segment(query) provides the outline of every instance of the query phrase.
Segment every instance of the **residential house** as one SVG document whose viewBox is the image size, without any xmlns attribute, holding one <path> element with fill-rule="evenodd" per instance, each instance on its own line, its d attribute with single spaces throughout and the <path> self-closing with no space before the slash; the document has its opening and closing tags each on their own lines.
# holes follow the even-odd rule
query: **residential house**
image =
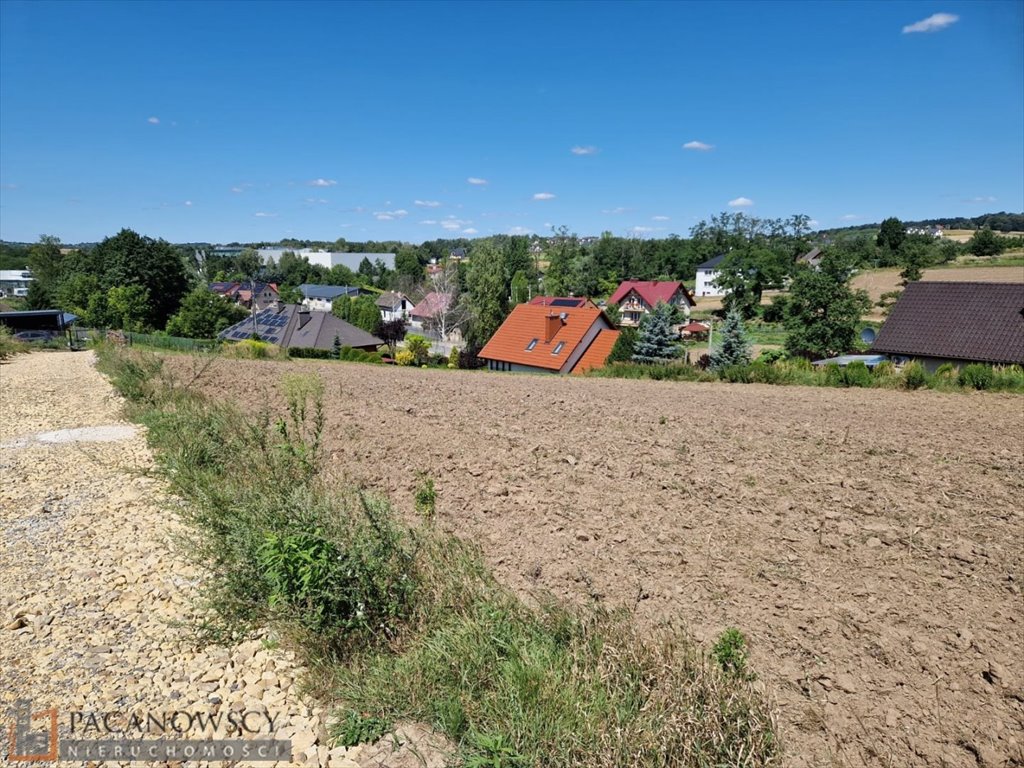
<svg viewBox="0 0 1024 768">
<path fill-rule="evenodd" d="M 1024 283 L 998 283 L 919 281 L 909 283 L 895 304 L 872 345 L 871 353 L 888 355 L 896 362 L 919 360 L 930 372 L 947 361 L 957 366 L 974 362 L 993 364 L 1024 364 Z"/>
<path fill-rule="evenodd" d="M 414 303 L 405 295 L 401 293 L 388 291 L 384 293 L 377 299 L 376 304 L 381 313 L 382 321 L 389 322 L 395 320 L 407 320 L 414 307 Z"/>
<path fill-rule="evenodd" d="M 28 290 L 31 283 L 34 279 L 30 270 L 27 267 L 22 270 L 0 270 L 0 298 L 11 296 L 16 297 L 24 297 L 28 295 Z"/>
<path fill-rule="evenodd" d="M 654 309 L 658 303 L 666 303 L 680 309 L 688 317 L 691 309 L 695 304 L 693 298 L 681 281 L 648 281 L 628 280 L 622 282 L 609 299 L 609 304 L 618 304 L 620 311 L 620 326 L 633 327 L 638 326 L 642 317 Z"/>
<path fill-rule="evenodd" d="M 299 286 L 299 292 L 303 295 L 302 305 L 313 311 L 322 312 L 331 312 L 335 300 L 342 297 L 355 298 L 360 294 L 360 288 L 351 286 L 340 286 L 304 284 Z"/>
<path fill-rule="evenodd" d="M 596 306 L 590 299 L 583 297 L 562 297 L 536 296 L 529 301 L 528 304 L 552 307 L 571 308 L 576 308 L 589 307 L 596 308 Z"/>
<path fill-rule="evenodd" d="M 456 340 L 459 334 L 457 330 L 450 328 L 448 321 L 451 307 L 452 295 L 433 291 L 426 294 L 421 301 L 412 308 L 409 313 L 410 325 L 418 329 L 443 335 L 446 340 Z"/>
<path fill-rule="evenodd" d="M 347 322 L 336 317 L 328 312 L 312 311 L 300 304 L 288 304 L 280 303 L 274 307 L 262 310 L 222 331 L 217 337 L 226 341 L 240 341 L 253 338 L 254 334 L 261 340 L 286 348 L 313 348 L 325 350 L 333 349 L 336 337 L 340 345 L 373 352 L 384 342 L 380 339 Z"/>
<path fill-rule="evenodd" d="M 816 247 L 810 251 L 798 257 L 796 262 L 799 264 L 804 264 L 816 270 L 819 268 L 824 256 L 824 255 L 821 249 Z"/>
<path fill-rule="evenodd" d="M 214 282 L 209 284 L 209 289 L 215 293 L 219 294 L 244 307 L 251 309 L 254 303 L 257 310 L 265 309 L 272 306 L 279 301 L 279 290 L 276 284 L 254 281 L 237 281 L 233 282 Z"/>
<path fill-rule="evenodd" d="M 726 254 L 721 254 L 704 262 L 697 267 L 694 295 L 698 297 L 709 296 L 724 296 L 724 291 L 718 286 L 716 282 L 720 275 L 719 266 L 725 258 Z"/>
<path fill-rule="evenodd" d="M 456 262 L 466 261 L 468 257 L 467 250 L 465 247 L 457 247 L 449 250 L 449 259 Z"/>
<path fill-rule="evenodd" d="M 619 334 L 602 310 L 593 306 L 575 307 L 552 307 L 535 304 L 521 304 L 516 306 L 479 354 L 490 370 L 544 373 L 580 373 L 604 365 Z"/>
</svg>

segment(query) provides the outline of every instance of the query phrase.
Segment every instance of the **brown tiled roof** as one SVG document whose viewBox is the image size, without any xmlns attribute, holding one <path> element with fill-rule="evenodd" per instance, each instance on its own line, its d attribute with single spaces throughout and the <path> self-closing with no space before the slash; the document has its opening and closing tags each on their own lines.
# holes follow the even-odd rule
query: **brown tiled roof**
<svg viewBox="0 0 1024 768">
<path fill-rule="evenodd" d="M 897 301 L 872 346 L 872 352 L 913 357 L 926 357 L 1003 364 L 1013 363 L 1024 364 L 1024 283 L 939 282 L 927 281 L 910 283 Z"/>
<path fill-rule="evenodd" d="M 592 369 L 603 368 L 620 334 L 619 330 L 602 330 L 594 340 L 572 370 L 572 374 L 581 374 Z"/>
<path fill-rule="evenodd" d="M 515 307 L 500 327 L 479 353 L 480 358 L 557 371 L 561 369 L 583 340 L 589 330 L 604 317 L 603 312 L 595 307 L 571 308 L 555 308 L 526 304 L 520 304 Z M 548 340 L 548 327 L 549 319 L 556 331 Z M 532 340 L 537 340 L 532 350 L 526 350 Z M 610 323 L 604 318 L 603 327 L 610 328 Z M 563 344 L 556 355 L 554 351 L 560 343 Z"/>
</svg>

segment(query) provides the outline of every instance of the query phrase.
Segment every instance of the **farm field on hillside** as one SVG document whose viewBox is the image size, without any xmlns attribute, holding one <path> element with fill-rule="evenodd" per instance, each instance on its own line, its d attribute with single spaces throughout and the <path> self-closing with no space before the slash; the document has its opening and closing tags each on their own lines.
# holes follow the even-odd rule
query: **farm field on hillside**
<svg viewBox="0 0 1024 768">
<path fill-rule="evenodd" d="M 478 543 L 501 579 L 527 597 L 545 591 L 566 599 L 627 606 L 645 627 L 681 623 L 708 647 L 725 627 L 737 626 L 752 639 L 752 666 L 777 706 L 790 766 L 967 766 L 1017 764 L 1024 759 L 1024 611 L 1022 605 L 1024 514 L 1024 410 L 1020 396 L 605 380 L 409 369 L 306 361 L 286 363 L 217 360 L 193 386 L 253 409 L 282 406 L 277 386 L 285 372 L 319 373 L 325 384 L 327 462 L 333 483 L 354 483 L 386 493 L 410 517 L 419 471 L 435 480 L 438 524 Z M 175 355 L 166 363 L 181 379 L 191 379 L 200 363 Z"/>
</svg>

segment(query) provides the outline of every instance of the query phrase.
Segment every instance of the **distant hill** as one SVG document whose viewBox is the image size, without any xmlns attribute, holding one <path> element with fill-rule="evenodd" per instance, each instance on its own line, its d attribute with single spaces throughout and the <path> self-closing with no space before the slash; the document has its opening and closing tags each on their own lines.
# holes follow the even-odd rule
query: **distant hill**
<svg viewBox="0 0 1024 768">
<path fill-rule="evenodd" d="M 907 220 L 903 222 L 904 226 L 910 228 L 926 228 L 934 226 L 941 226 L 947 229 L 974 230 L 988 227 L 994 231 L 1003 232 L 1015 232 L 1024 231 L 1024 213 L 999 212 L 982 214 L 976 217 L 958 217 L 936 218 L 914 221 Z M 880 222 L 874 223 L 843 227 L 825 230 L 821 230 L 821 234 L 840 235 L 847 233 L 851 234 L 879 230 Z"/>
</svg>

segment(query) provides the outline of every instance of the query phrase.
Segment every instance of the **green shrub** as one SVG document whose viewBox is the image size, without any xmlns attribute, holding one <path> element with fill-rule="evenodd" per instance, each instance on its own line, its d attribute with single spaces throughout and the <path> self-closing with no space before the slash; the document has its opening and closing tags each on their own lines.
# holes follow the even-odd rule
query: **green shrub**
<svg viewBox="0 0 1024 768">
<path fill-rule="evenodd" d="M 960 370 L 958 379 L 960 386 L 968 389 L 983 390 L 992 389 L 995 380 L 995 376 L 992 367 L 982 364 L 975 363 L 966 365 Z"/>
<path fill-rule="evenodd" d="M 349 710 L 335 728 L 335 734 L 340 744 L 345 747 L 352 747 L 362 744 L 372 744 L 391 731 L 391 723 L 384 719 L 352 710 Z"/>
<path fill-rule="evenodd" d="M 725 673 L 744 679 L 750 677 L 747 667 L 746 639 L 742 632 L 735 628 L 727 628 L 719 637 L 712 650 L 712 654 L 718 665 Z"/>
<path fill-rule="evenodd" d="M 918 389 L 928 385 L 928 376 L 922 364 L 916 361 L 912 361 L 904 365 L 902 371 L 902 379 L 904 388 L 909 389 Z"/>
<path fill-rule="evenodd" d="M 830 363 L 824 366 L 824 382 L 826 386 L 835 387 L 846 387 L 847 383 L 842 370 L 836 363 Z"/>
<path fill-rule="evenodd" d="M 422 473 L 419 475 L 420 483 L 416 490 L 414 498 L 416 511 L 425 518 L 429 520 L 433 518 L 435 513 L 436 497 L 436 493 L 433 480 Z"/>
<path fill-rule="evenodd" d="M 843 377 L 845 385 L 849 387 L 871 387 L 873 382 L 871 370 L 866 365 L 863 361 L 857 360 L 847 365 L 843 371 Z"/>
<path fill-rule="evenodd" d="M 287 350 L 288 356 L 294 358 L 317 359 L 333 359 L 339 356 L 331 349 L 307 348 L 293 347 Z"/>
<path fill-rule="evenodd" d="M 1017 365 L 995 367 L 993 370 L 994 377 L 992 389 L 997 390 L 1024 393 L 1024 367 Z"/>
<path fill-rule="evenodd" d="M 939 365 L 934 374 L 936 378 L 951 379 L 957 379 L 959 372 L 956 366 L 952 362 L 947 362 Z"/>
<path fill-rule="evenodd" d="M 772 364 L 786 360 L 788 356 L 784 349 L 765 349 L 760 354 L 755 362 L 767 364 Z"/>
<path fill-rule="evenodd" d="M 0 361 L 5 360 L 16 354 L 28 351 L 28 346 L 20 342 L 14 340 L 10 330 L 4 325 L 0 325 Z"/>
</svg>

